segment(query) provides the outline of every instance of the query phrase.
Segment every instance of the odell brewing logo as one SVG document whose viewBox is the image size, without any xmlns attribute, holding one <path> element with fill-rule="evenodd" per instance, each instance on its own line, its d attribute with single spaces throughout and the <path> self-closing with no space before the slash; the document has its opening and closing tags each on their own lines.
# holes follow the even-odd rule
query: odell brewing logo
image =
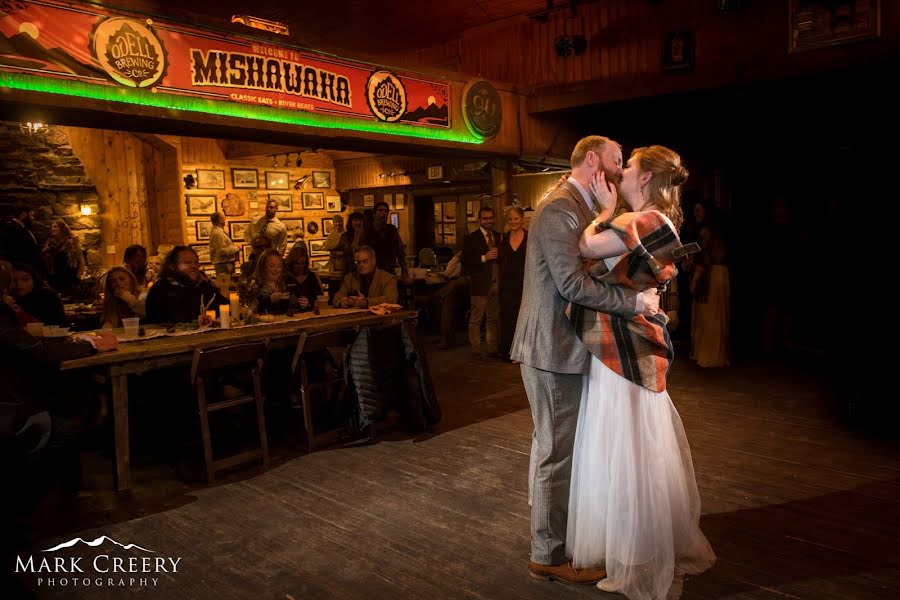
<svg viewBox="0 0 900 600">
<path fill-rule="evenodd" d="M 476 80 L 468 85 L 463 94 L 463 114 L 465 122 L 472 133 L 483 138 L 489 138 L 495 136 L 499 131 L 502 120 L 502 113 L 501 100 L 497 91 L 489 82 L 482 80 Z"/>
<path fill-rule="evenodd" d="M 121 17 L 112 17 L 99 22 L 92 33 L 92 51 L 95 58 L 103 69 L 116 81 L 125 86 L 139 88 L 152 87 L 160 81 L 166 69 L 165 51 L 160 40 L 149 27 L 139 22 Z"/>
<path fill-rule="evenodd" d="M 366 88 L 366 95 L 368 104 L 372 112 L 378 119 L 388 122 L 396 122 L 405 114 L 407 106 L 407 97 L 405 89 L 397 76 L 387 71 L 376 71 L 369 77 Z"/>
</svg>

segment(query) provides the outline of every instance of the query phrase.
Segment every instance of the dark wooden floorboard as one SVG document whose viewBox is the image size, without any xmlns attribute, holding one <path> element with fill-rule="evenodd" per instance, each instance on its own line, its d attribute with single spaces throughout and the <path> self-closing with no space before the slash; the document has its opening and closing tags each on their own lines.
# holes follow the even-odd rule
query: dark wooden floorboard
<svg viewBox="0 0 900 600">
<path fill-rule="evenodd" d="M 467 599 L 622 598 L 595 590 L 528 579 L 529 529 L 527 475 L 532 421 L 516 365 L 497 363 L 473 364 L 465 348 L 432 354 L 431 364 L 446 417 L 437 431 L 412 437 L 395 428 L 386 432 L 377 443 L 330 447 L 309 455 L 274 445 L 274 466 L 267 471 L 251 467 L 228 474 L 222 483 L 211 487 L 178 483 L 171 472 L 151 464 L 135 468 L 136 490 L 126 498 L 110 493 L 103 469 L 88 470 L 89 485 L 67 526 L 46 530 L 28 550 L 33 551 L 73 537 L 107 536 L 148 547 L 165 556 L 182 556 L 179 573 L 161 575 L 157 588 L 134 589 L 104 588 L 66 589 L 62 596 L 78 598 L 118 598 L 135 594 L 144 598 L 226 599 L 463 598 Z M 701 524 L 720 560 L 711 571 L 685 580 L 682 598 L 862 600 L 900 597 L 900 442 L 851 429 L 834 406 L 828 386 L 801 370 L 761 364 L 706 371 L 682 360 L 676 363 L 669 389 L 690 441 L 704 511 Z M 57 597 L 61 591 L 33 588 L 42 597 Z"/>
</svg>

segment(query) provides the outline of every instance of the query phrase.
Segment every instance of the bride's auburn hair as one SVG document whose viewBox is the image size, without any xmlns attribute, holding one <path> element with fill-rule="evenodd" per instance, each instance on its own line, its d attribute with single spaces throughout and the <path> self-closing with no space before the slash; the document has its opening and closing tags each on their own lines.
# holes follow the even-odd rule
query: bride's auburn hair
<svg viewBox="0 0 900 600">
<path fill-rule="evenodd" d="M 689 172 L 682 164 L 680 154 L 658 144 L 647 147 L 636 148 L 632 153 L 631 158 L 637 157 L 641 172 L 650 172 L 652 177 L 643 190 L 643 196 L 645 200 L 644 208 L 653 208 L 665 214 L 672 222 L 676 230 L 679 230 L 683 221 L 683 213 L 681 208 L 680 187 L 688 178 Z"/>
</svg>

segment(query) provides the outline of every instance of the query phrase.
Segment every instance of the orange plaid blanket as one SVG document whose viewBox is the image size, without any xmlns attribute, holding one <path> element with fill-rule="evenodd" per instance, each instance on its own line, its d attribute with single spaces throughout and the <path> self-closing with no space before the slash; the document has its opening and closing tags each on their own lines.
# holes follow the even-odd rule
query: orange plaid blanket
<svg viewBox="0 0 900 600">
<path fill-rule="evenodd" d="M 667 317 L 661 313 L 648 318 L 640 314 L 630 319 L 603 313 L 573 304 L 570 308 L 570 317 L 577 333 L 590 352 L 616 373 L 641 386 L 657 392 L 665 390 L 668 371 L 674 357 L 672 346 L 666 327 Z M 599 225 L 617 232 L 629 251 L 609 270 L 603 260 L 589 261 L 588 270 L 594 278 L 605 283 L 626 286 L 640 291 L 665 284 L 677 274 L 672 252 L 682 244 L 669 221 L 656 210 L 636 213 L 626 213 Z"/>
</svg>

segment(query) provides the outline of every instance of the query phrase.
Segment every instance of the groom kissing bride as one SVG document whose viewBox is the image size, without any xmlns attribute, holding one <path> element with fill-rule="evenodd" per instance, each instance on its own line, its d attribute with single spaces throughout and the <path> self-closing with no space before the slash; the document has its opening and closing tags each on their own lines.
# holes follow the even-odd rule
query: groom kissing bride
<svg viewBox="0 0 900 600">
<path fill-rule="evenodd" d="M 659 145 L 636 149 L 623 170 L 621 145 L 603 136 L 589 136 L 577 142 L 571 157 L 571 176 L 539 204 L 531 223 L 522 300 L 510 358 L 519 363 L 534 422 L 529 473 L 529 503 L 531 507 L 531 577 L 580 584 L 597 584 L 601 590 L 619 592 L 634 600 L 665 598 L 675 577 L 704 571 L 716 558 L 699 528 L 700 503 L 688 446 L 681 421 L 665 389 L 667 371 L 673 355 L 656 289 L 675 274 L 672 251 L 681 245 L 676 234 L 681 223 L 680 187 L 688 175 L 678 154 Z"/>
</svg>

